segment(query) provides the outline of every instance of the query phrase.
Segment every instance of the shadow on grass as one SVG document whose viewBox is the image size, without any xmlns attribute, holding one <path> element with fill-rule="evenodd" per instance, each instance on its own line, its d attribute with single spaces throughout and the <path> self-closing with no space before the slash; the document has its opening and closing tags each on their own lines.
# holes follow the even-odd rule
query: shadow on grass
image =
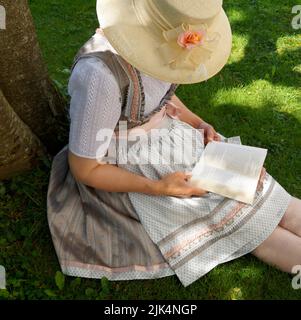
<svg viewBox="0 0 301 320">
<path fill-rule="evenodd" d="M 46 195 L 50 167 L 41 166 L 31 172 L 0 184 L 0 263 L 6 266 L 8 291 L 6 298 L 13 299 L 95 299 L 99 297 L 100 281 L 88 279 L 77 280 L 67 277 L 64 289 L 59 291 L 55 283 L 54 276 L 59 267 L 49 233 L 46 215 Z M 242 19 L 234 19 L 231 24 L 235 35 L 247 36 L 248 40 L 244 55 L 240 61 L 231 63 L 216 77 L 205 83 L 189 86 L 187 93 L 199 92 L 203 103 L 210 104 L 220 90 L 242 87 L 263 78 L 273 84 L 293 88 L 300 87 L 300 75 L 292 69 L 300 62 L 300 49 L 286 50 L 281 56 L 276 52 L 277 42 L 280 37 L 290 36 L 294 34 L 290 28 L 291 8 L 295 4 L 295 0 L 286 1 L 285 6 L 280 0 L 233 0 L 225 2 L 226 10 L 241 12 Z M 187 288 L 183 287 L 175 276 L 162 279 L 139 281 L 111 282 L 107 299 L 226 299 L 232 298 L 255 299 L 301 299 L 301 292 L 291 288 L 290 276 L 265 265 L 249 254 L 239 259 L 219 266 Z M 269 173 L 292 194 L 301 196 L 301 142 L 300 121 L 292 115 L 277 111 L 273 101 L 268 101 L 259 109 L 252 109 L 241 103 L 223 103 L 209 111 L 208 118 L 225 136 L 241 135 L 243 143 L 269 149 L 266 167 Z M 81 1 L 72 1 L 73 5 L 69 7 L 70 1 L 48 0 L 44 2 L 33 0 L 33 8 L 36 13 L 36 19 L 42 45 L 45 51 L 53 75 L 63 82 L 67 77 L 61 70 L 71 65 L 73 56 L 89 35 L 94 32 L 93 26 L 95 19 L 94 4 Z M 199 98 L 195 93 L 189 100 Z M 186 89 L 183 85 L 181 89 L 184 94 Z"/>
<path fill-rule="evenodd" d="M 6 268 L 8 276 L 7 282 L 9 294 L 6 298 L 15 299 L 44 299 L 48 298 L 61 299 L 96 299 L 100 293 L 100 281 L 88 279 L 77 280 L 67 276 L 64 290 L 59 290 L 56 286 L 54 278 L 56 272 L 60 269 L 50 237 L 46 215 L 46 193 L 50 167 L 41 163 L 41 167 L 1 184 L 2 191 L 0 197 L 0 261 Z M 104 298 L 109 299 L 273 299 L 301 299 L 301 290 L 292 290 L 290 276 L 264 264 L 251 255 L 247 255 L 237 260 L 222 264 L 185 289 L 175 276 L 156 280 L 111 282 L 109 286 L 109 291 Z M 231 121 L 231 128 L 227 128 L 227 136 L 238 134 L 236 126 L 244 129 L 241 135 L 243 143 L 268 148 L 269 152 L 266 167 L 268 172 L 273 175 L 280 184 L 292 194 L 301 196 L 301 148 L 294 148 L 301 140 L 300 129 L 297 136 L 292 134 L 300 127 L 300 122 L 291 115 L 275 111 L 270 112 L 270 104 L 254 111 L 243 105 L 224 104 L 218 107 L 225 115 L 220 121 Z M 291 135 L 291 139 L 285 138 Z"/>
<path fill-rule="evenodd" d="M 226 7 L 230 12 L 234 10 L 242 14 L 241 18 L 231 23 L 232 28 L 235 35 L 247 36 L 248 40 L 244 57 L 241 61 L 231 64 L 224 69 L 225 73 L 231 73 L 235 75 L 246 84 L 258 79 L 267 79 L 273 84 L 296 87 L 300 87 L 301 84 L 300 73 L 294 71 L 294 67 L 301 63 L 301 42 L 298 47 L 291 50 L 289 48 L 280 55 L 277 51 L 277 43 L 279 39 L 289 36 L 297 35 L 297 31 L 293 30 L 291 25 L 292 15 L 292 7 L 296 4 L 294 0 L 282 2 L 284 1 L 250 0 L 241 2 L 237 1 L 226 2 Z"/>
<path fill-rule="evenodd" d="M 294 67 L 301 63 L 301 39 L 299 39 L 299 48 L 289 49 L 289 48 L 282 53 L 277 52 L 277 43 L 279 39 L 289 36 L 297 35 L 300 32 L 292 30 L 291 21 L 293 17 L 292 12 L 292 7 L 296 4 L 294 0 L 287 1 L 271 0 L 248 0 L 244 1 L 230 1 L 225 3 L 228 10 L 241 13 L 241 19 L 231 22 L 232 29 L 235 35 L 247 36 L 248 40 L 243 59 L 237 63 L 233 63 L 226 67 L 224 72 L 233 74 L 246 85 L 251 82 L 258 79 L 265 79 L 274 84 L 286 86 L 300 87 L 301 83 L 300 73 L 294 71 Z M 292 41 L 285 43 L 288 47 L 292 42 Z"/>
<path fill-rule="evenodd" d="M 233 40 L 234 45 L 241 49 L 244 45 L 244 51 L 241 58 L 235 59 L 234 55 L 237 54 L 237 49 L 234 48 L 229 62 L 220 73 L 206 82 L 190 85 L 190 87 L 198 91 L 200 96 L 204 96 L 203 101 L 210 103 L 220 91 L 224 91 L 248 86 L 259 80 L 264 80 L 273 85 L 295 89 L 301 88 L 301 75 L 299 70 L 301 62 L 301 34 L 297 39 L 299 31 L 294 31 L 291 26 L 291 21 L 293 17 L 291 13 L 291 9 L 295 4 L 294 0 L 287 1 L 284 5 L 282 1 L 262 0 L 246 0 L 244 1 L 225 1 L 225 9 L 229 15 L 232 29 L 234 37 Z M 261 95 L 260 90 L 256 95 Z M 244 40 L 239 40 L 242 36 Z M 301 95 L 299 99 L 301 105 Z M 247 40 L 246 44 L 243 42 Z"/>
</svg>

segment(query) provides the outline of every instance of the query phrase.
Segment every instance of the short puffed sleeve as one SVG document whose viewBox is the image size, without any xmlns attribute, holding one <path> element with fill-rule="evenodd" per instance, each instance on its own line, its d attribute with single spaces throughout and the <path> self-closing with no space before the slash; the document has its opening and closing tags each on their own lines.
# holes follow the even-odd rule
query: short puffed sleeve
<svg viewBox="0 0 301 320">
<path fill-rule="evenodd" d="M 70 119 L 71 121 L 69 139 L 69 150 L 76 155 L 82 157 L 100 160 L 106 153 L 109 143 L 100 137 L 105 136 L 108 141 L 110 132 L 113 132 L 120 118 L 121 112 L 121 99 L 119 86 L 114 76 L 106 64 L 96 57 L 90 57 L 79 60 L 72 72 L 69 82 L 68 91 L 71 98 L 70 109 Z"/>
</svg>

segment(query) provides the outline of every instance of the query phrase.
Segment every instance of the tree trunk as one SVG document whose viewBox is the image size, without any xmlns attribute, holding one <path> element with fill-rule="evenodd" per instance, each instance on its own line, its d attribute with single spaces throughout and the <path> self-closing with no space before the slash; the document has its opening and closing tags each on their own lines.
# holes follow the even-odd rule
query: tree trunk
<svg viewBox="0 0 301 320">
<path fill-rule="evenodd" d="M 17 115 L 6 100 L 1 90 L 0 91 L 0 133 L 1 141 L 0 164 L 0 180 L 9 178 L 17 173 L 31 168 L 39 157 L 43 152 L 42 146 L 38 139 L 29 128 Z"/>
<path fill-rule="evenodd" d="M 66 142 L 68 123 L 66 115 L 65 102 L 52 83 L 48 76 L 47 70 L 42 60 L 41 53 L 38 43 L 32 17 L 29 9 L 27 0 L 2 0 L 1 5 L 6 9 L 6 30 L 0 30 L 0 87 L 7 102 L 19 117 L 41 141 L 47 148 L 50 153 L 54 154 L 59 151 Z M 11 126 L 11 124 L 5 122 L 1 118 L 1 125 Z M 2 159 L 3 153 L 0 149 L 0 154 Z"/>
</svg>

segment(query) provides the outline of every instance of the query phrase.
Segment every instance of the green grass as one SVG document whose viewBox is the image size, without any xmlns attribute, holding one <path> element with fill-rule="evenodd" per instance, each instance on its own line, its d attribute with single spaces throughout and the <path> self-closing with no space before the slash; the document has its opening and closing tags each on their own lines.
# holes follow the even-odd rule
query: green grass
<svg viewBox="0 0 301 320">
<path fill-rule="evenodd" d="M 266 166 L 269 172 L 294 196 L 301 197 L 301 49 L 301 33 L 291 29 L 291 7 L 296 4 L 295 0 L 229 0 L 224 4 L 230 18 L 234 35 L 233 53 L 228 64 L 219 75 L 205 83 L 179 87 L 178 94 L 189 107 L 215 126 L 219 132 L 227 136 L 240 135 L 243 143 L 270 149 Z M 42 162 L 38 167 L 30 172 L 0 184 L 0 263 L 7 268 L 7 290 L 0 290 L 0 297 L 14 299 L 179 299 L 301 299 L 301 290 L 293 290 L 291 286 L 292 277 L 262 263 L 250 255 L 219 266 L 187 288 L 183 287 L 175 276 L 156 280 L 101 283 L 101 280 L 77 279 L 66 277 L 64 287 L 61 281 L 54 281 L 59 267 L 49 233 L 46 216 L 46 194 L 50 168 L 49 164 Z M 30 4 L 35 21 L 41 47 L 52 78 L 65 90 L 73 57 L 78 49 L 93 33 L 97 25 L 95 9 L 95 0 L 31 0 Z"/>
</svg>

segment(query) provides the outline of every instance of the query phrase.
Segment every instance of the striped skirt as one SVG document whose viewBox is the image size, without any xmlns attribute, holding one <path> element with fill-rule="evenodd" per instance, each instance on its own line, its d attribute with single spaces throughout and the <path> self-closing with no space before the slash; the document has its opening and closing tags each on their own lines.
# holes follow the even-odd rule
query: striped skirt
<svg viewBox="0 0 301 320">
<path fill-rule="evenodd" d="M 55 249 L 63 272 L 68 275 L 91 278 L 100 278 L 104 276 L 111 280 L 148 279 L 176 275 L 184 286 L 188 286 L 218 265 L 237 258 L 251 252 L 263 242 L 276 228 L 283 216 L 291 200 L 291 196 L 268 172 L 264 179 L 262 188 L 257 190 L 256 197 L 252 206 L 210 192 L 203 197 L 181 198 L 166 196 L 154 196 L 138 193 L 110 193 L 88 187 L 76 181 L 69 170 L 67 157 L 68 145 L 54 158 L 49 184 L 47 205 L 49 225 Z M 164 134 L 153 135 L 150 144 L 148 135 L 120 150 L 130 161 L 119 163 L 120 167 L 151 179 L 159 179 L 165 175 L 177 171 L 191 171 L 204 149 L 202 133 L 185 123 L 167 116 L 163 122 Z M 187 138 L 186 132 L 193 132 L 192 152 L 182 152 Z M 164 150 L 167 144 L 173 155 L 184 155 L 184 161 L 171 161 L 164 158 L 171 153 Z M 147 158 L 151 153 L 153 162 L 132 160 Z"/>
</svg>

